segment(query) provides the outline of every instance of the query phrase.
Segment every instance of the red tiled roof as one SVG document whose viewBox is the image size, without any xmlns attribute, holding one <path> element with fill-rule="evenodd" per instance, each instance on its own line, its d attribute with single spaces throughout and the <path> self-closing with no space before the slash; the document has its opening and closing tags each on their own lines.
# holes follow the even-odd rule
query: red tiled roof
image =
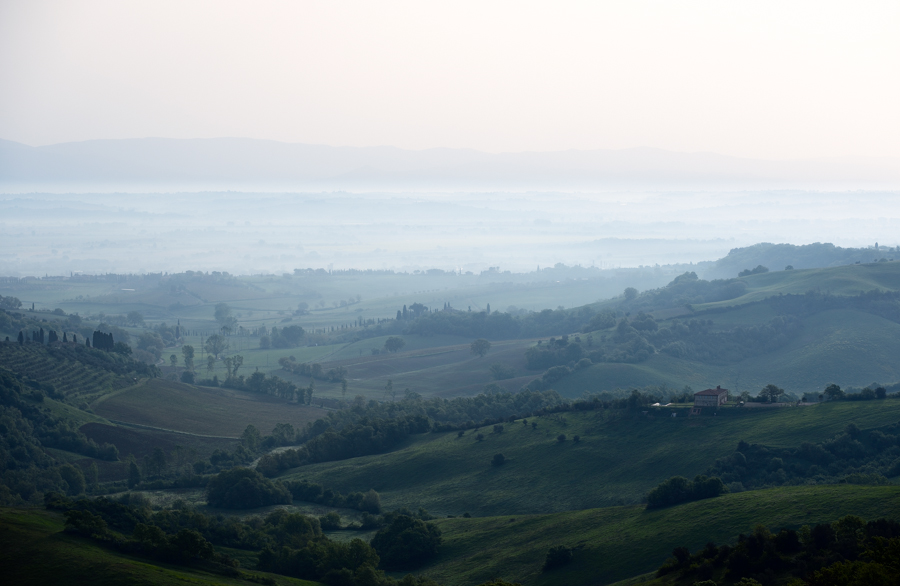
<svg viewBox="0 0 900 586">
<path fill-rule="evenodd" d="M 728 392 L 728 389 L 718 388 L 716 389 L 707 389 L 703 391 L 695 393 L 695 396 L 699 395 L 712 396 L 717 396 Z"/>
</svg>

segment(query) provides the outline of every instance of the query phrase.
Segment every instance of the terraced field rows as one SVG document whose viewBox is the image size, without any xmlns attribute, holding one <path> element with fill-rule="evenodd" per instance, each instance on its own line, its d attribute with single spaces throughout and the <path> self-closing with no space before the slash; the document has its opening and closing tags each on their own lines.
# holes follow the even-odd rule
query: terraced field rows
<svg viewBox="0 0 900 586">
<path fill-rule="evenodd" d="M 44 347 L 34 345 L 0 344 L 0 366 L 44 384 L 51 384 L 71 401 L 89 403 L 114 390 L 120 389 L 132 384 L 133 380 L 128 377 L 52 354 Z"/>
</svg>

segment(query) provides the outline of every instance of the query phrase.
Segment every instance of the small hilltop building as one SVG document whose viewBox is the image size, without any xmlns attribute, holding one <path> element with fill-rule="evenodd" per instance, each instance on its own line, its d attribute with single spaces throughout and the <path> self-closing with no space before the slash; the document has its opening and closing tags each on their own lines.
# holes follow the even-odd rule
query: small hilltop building
<svg viewBox="0 0 900 586">
<path fill-rule="evenodd" d="M 718 386 L 714 389 L 707 389 L 694 394 L 694 407 L 717 407 L 726 404 L 728 399 L 728 390 Z"/>
</svg>

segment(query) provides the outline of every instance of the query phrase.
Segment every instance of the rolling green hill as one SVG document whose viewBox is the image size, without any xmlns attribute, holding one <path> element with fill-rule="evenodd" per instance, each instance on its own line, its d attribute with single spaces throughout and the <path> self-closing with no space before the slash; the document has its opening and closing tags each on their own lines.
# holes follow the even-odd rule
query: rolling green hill
<svg viewBox="0 0 900 586">
<path fill-rule="evenodd" d="M 423 572 L 450 586 L 476 584 L 495 576 L 533 586 L 564 584 L 605 584 L 652 571 L 660 566 L 677 546 L 688 546 L 693 552 L 711 540 L 719 544 L 735 540 L 739 533 L 750 533 L 755 525 L 762 524 L 772 529 L 830 522 L 844 515 L 853 514 L 868 519 L 900 516 L 900 486 L 873 487 L 834 485 L 811 487 L 790 487 L 723 495 L 716 498 L 650 511 L 641 506 L 612 507 L 542 515 L 442 519 L 436 522 L 443 532 L 445 543 L 436 561 L 423 568 Z M 548 549 L 558 545 L 576 548 L 572 564 L 546 573 L 540 573 Z M 558 491 L 566 491 L 570 487 L 561 480 Z"/>
<path fill-rule="evenodd" d="M 739 393 L 747 389 L 753 395 L 770 382 L 800 396 L 805 392 L 820 392 L 829 384 L 862 387 L 877 381 L 884 383 L 900 381 L 900 324 L 865 312 L 847 309 L 825 311 L 802 319 L 802 333 L 781 349 L 729 364 L 712 364 L 680 359 L 659 352 L 642 363 L 600 363 L 576 372 L 554 384 L 553 388 L 566 397 L 580 397 L 584 391 L 595 392 L 614 389 L 666 384 L 675 390 L 687 385 L 697 390 L 719 385 Z M 715 320 L 717 324 L 721 316 L 716 315 Z M 743 308 L 734 311 L 746 313 Z"/>
<path fill-rule="evenodd" d="M 405 506 L 414 510 L 421 506 L 438 515 L 470 513 L 477 516 L 540 513 L 635 503 L 660 482 L 674 475 L 691 476 L 704 472 L 718 458 L 732 453 L 740 440 L 780 447 L 798 446 L 801 442 L 827 440 L 852 421 L 863 430 L 900 421 L 900 400 L 879 401 L 830 403 L 804 407 L 749 409 L 725 408 L 718 417 L 688 418 L 684 409 L 677 418 L 605 411 L 575 412 L 531 418 L 538 428 L 518 422 L 505 424 L 502 434 L 492 433 L 492 427 L 468 432 L 462 438 L 451 432 L 416 436 L 400 449 L 385 454 L 305 466 L 286 472 L 285 478 L 313 480 L 344 493 L 376 489 L 388 509 Z M 492 457 L 500 452 L 510 461 L 498 468 L 490 466 Z M 568 436 L 565 442 L 556 441 L 559 433 Z M 476 441 L 476 432 L 484 434 L 484 441 Z M 572 442 L 573 435 L 581 435 L 580 443 Z"/>
<path fill-rule="evenodd" d="M 743 304 L 779 294 L 800 294 L 812 291 L 827 292 L 834 295 L 856 295 L 863 291 L 880 290 L 900 291 L 900 260 L 891 262 L 873 263 L 814 269 L 779 270 L 740 278 L 748 287 L 746 293 L 734 299 L 694 306 L 696 310 Z"/>
</svg>

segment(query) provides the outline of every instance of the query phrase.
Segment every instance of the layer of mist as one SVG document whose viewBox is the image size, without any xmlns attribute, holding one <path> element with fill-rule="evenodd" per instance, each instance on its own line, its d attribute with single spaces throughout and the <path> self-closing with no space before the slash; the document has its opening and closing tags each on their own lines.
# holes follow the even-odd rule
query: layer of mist
<svg viewBox="0 0 900 586">
<path fill-rule="evenodd" d="M 743 192 L 692 191 L 670 192 L 609 191 L 589 193 L 538 192 L 432 193 L 262 193 L 216 192 L 188 193 L 11 194 L 0 197 L 0 274 L 9 276 L 202 271 L 220 270 L 236 274 L 284 273 L 299 268 L 422 270 L 432 269 L 477 273 L 496 266 L 501 271 L 524 272 L 559 264 L 607 269 L 710 261 L 725 256 L 730 249 L 760 242 L 812 243 L 829 242 L 842 246 L 896 245 L 900 226 L 900 192 L 747 191 Z"/>
</svg>

